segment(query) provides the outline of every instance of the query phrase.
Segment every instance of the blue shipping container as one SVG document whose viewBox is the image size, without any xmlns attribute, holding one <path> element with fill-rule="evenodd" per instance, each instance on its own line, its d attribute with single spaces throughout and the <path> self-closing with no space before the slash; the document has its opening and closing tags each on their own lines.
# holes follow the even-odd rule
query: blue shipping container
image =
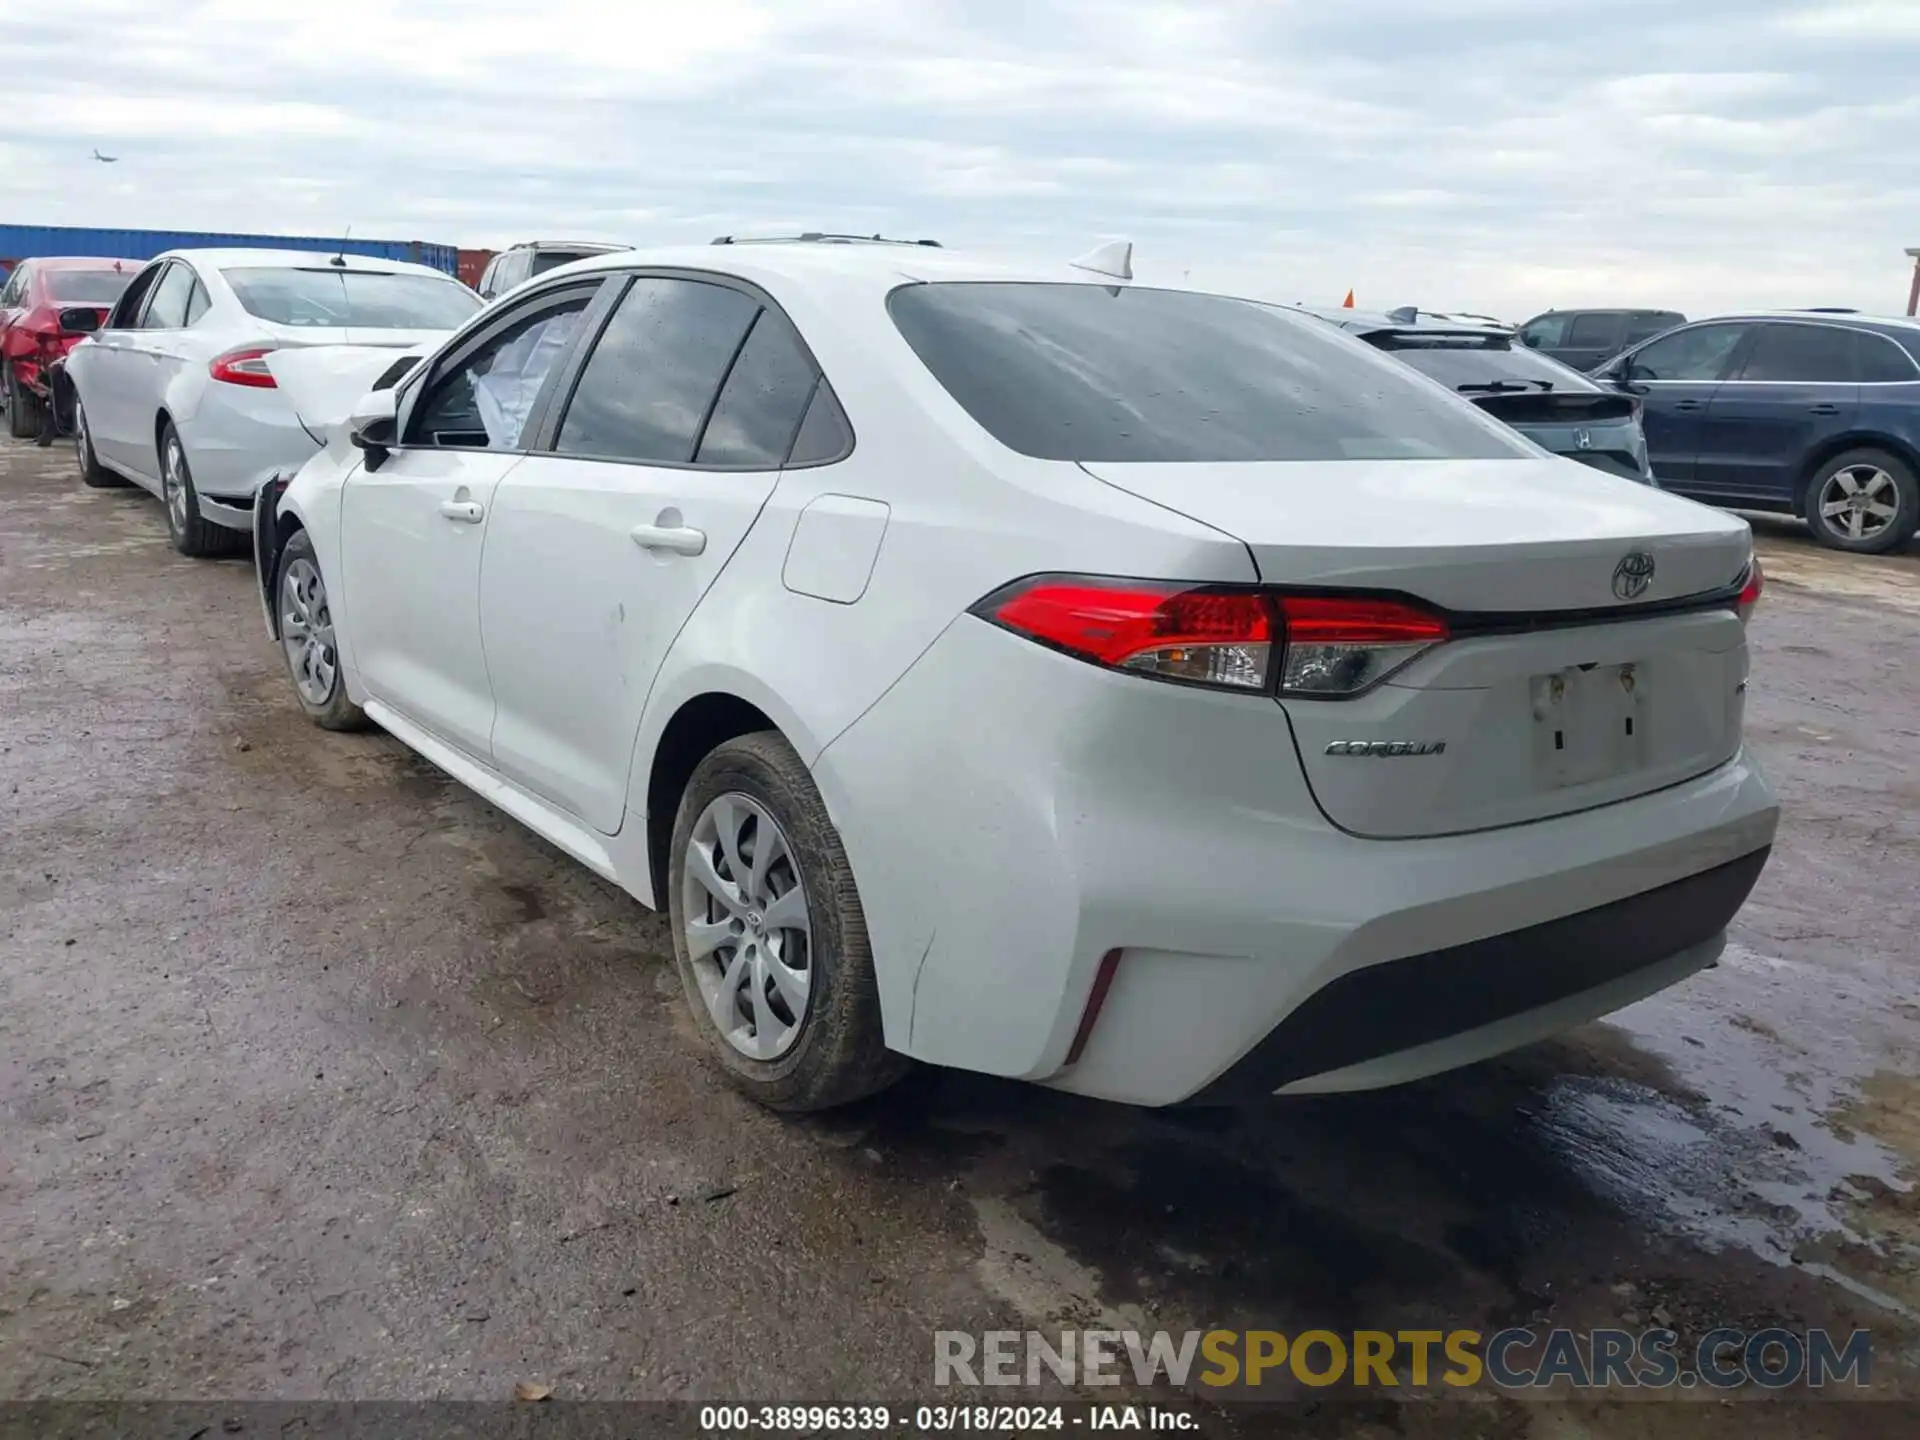
<svg viewBox="0 0 1920 1440">
<path fill-rule="evenodd" d="M 0 225 L 0 272 L 23 259 L 46 256 L 100 256 L 147 260 L 170 249 L 223 247 L 281 249 L 350 254 L 429 265 L 450 275 L 457 275 L 458 252 L 456 247 L 420 241 L 386 241 L 369 239 L 39 226 Z"/>
</svg>

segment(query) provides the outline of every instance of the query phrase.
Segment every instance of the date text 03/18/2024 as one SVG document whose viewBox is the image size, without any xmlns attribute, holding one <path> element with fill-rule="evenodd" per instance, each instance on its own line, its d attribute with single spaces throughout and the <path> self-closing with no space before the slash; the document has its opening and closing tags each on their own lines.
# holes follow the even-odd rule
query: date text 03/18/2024
<svg viewBox="0 0 1920 1440">
<path fill-rule="evenodd" d="M 1182 1410 L 1153 1405 L 1107 1404 L 1082 1406 L 961 1404 L 922 1405 L 915 1408 L 847 1404 L 838 1405 L 722 1405 L 701 1407 L 698 1427 L 704 1435 L 809 1434 L 836 1430 L 856 1433 L 909 1432 L 1000 1432 L 1141 1430 L 1193 1432 L 1200 1427 L 1197 1417 Z"/>
</svg>

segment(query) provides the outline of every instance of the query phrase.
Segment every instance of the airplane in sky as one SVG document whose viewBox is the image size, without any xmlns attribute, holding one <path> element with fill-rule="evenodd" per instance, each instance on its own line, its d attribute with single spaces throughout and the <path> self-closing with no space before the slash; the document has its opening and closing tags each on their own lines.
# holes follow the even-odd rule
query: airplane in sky
<svg viewBox="0 0 1920 1440">
<path fill-rule="evenodd" d="M 98 162 L 110 164 L 117 163 L 119 157 L 104 155 L 96 147 L 92 152 L 92 159 Z"/>
</svg>

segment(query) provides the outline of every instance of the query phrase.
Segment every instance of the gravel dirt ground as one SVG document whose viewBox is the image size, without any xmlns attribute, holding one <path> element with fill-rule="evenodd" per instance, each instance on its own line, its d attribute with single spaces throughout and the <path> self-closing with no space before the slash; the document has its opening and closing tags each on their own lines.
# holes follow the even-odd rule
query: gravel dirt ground
<svg viewBox="0 0 1920 1440">
<path fill-rule="evenodd" d="M 895 1400 L 929 1394 L 933 1331 L 1066 1326 L 1497 1329 L 1503 1324 L 1870 1327 L 1876 1395 L 1920 1384 L 1920 1064 L 1920 562 L 1819 552 L 1793 524 L 1756 519 L 1772 585 L 1756 623 L 1750 735 L 1786 800 L 1780 843 L 1721 966 L 1612 1020 L 1500 1062 L 1402 1090 L 1195 1117 L 1138 1112 L 974 1077 L 924 1073 L 882 1100 L 828 1119 L 782 1121 L 733 1096 L 692 1045 L 662 923 L 383 736 L 331 736 L 304 724 L 262 625 L 246 562 L 188 562 L 168 549 L 159 506 L 142 492 L 83 490 L 68 450 L 0 447 L 0 1400 L 504 1398 L 524 1379 L 579 1398 Z M 1861 1400 L 1749 1404 L 1735 1403 L 1403 1403 L 1378 1395 L 1320 1416 L 1341 1433 L 1488 1436 L 1913 1434 L 1913 1409 Z"/>
</svg>

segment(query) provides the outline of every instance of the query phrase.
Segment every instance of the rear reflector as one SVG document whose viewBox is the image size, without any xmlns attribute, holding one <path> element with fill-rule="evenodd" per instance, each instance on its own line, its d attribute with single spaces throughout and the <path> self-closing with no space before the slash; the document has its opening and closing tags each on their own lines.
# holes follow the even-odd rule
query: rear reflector
<svg viewBox="0 0 1920 1440">
<path fill-rule="evenodd" d="M 1168 681 L 1232 690 L 1341 698 L 1362 692 L 1449 636 L 1444 619 L 1407 602 L 1367 595 L 1300 595 L 1274 590 L 1076 576 L 1042 576 L 1016 582 L 978 602 L 972 612 L 1018 634 L 1092 663 Z"/>
<path fill-rule="evenodd" d="M 1757 607 L 1764 591 L 1764 578 L 1760 559 L 1756 554 L 1750 562 L 1735 608 L 1742 622 L 1748 621 Z"/>
<path fill-rule="evenodd" d="M 213 360 L 209 367 L 209 375 L 215 381 L 255 388 L 277 388 L 277 383 L 265 363 L 264 357 L 272 351 L 266 347 L 254 347 L 227 352 Z"/>
</svg>

